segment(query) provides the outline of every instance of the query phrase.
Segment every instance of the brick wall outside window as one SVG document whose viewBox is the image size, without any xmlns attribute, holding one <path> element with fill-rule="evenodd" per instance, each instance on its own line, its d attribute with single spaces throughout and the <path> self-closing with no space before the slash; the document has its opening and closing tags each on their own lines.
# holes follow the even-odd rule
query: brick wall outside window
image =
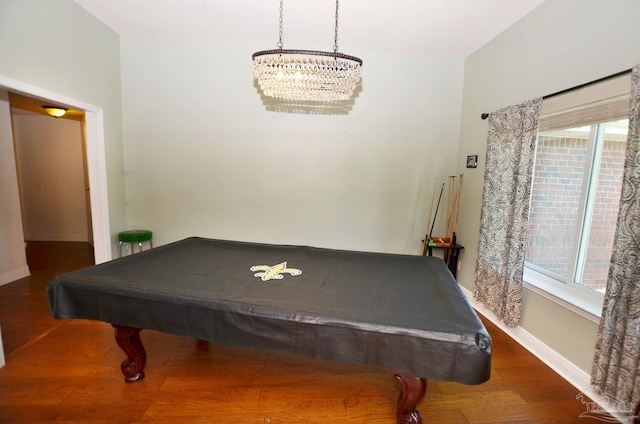
<svg viewBox="0 0 640 424">
<path fill-rule="evenodd" d="M 543 268 L 566 277 L 571 274 L 571 252 L 579 223 L 580 199 L 587 157 L 587 139 L 549 136 L 539 136 L 536 157 L 529 222 L 529 241 L 526 260 Z M 605 140 L 602 157 L 600 173 L 582 284 L 601 291 L 605 288 L 618 210 L 626 142 Z"/>
</svg>

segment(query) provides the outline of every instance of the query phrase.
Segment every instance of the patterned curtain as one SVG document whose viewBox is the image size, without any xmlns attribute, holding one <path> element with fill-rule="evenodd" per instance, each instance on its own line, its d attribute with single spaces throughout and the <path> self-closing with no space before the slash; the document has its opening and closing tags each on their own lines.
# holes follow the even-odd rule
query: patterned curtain
<svg viewBox="0 0 640 424">
<path fill-rule="evenodd" d="M 635 405 L 640 401 L 640 64 L 632 70 L 632 80 L 629 128 L 621 199 L 615 238 L 597 341 L 592 376 L 592 384 L 600 389 L 601 393 L 610 399 L 622 404 Z"/>
<path fill-rule="evenodd" d="M 531 185 L 533 171 L 538 123 L 543 98 L 538 98 L 491 113 L 488 118 L 488 133 L 485 176 L 481 215 L 480 236 L 475 274 L 474 297 L 497 315 L 500 320 L 513 327 L 519 325 L 522 295 L 522 278 L 526 245 Z"/>
</svg>

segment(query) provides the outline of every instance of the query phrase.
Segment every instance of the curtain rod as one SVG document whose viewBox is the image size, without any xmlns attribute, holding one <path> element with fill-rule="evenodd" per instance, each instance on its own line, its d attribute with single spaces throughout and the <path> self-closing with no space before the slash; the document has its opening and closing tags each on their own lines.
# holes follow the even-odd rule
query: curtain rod
<svg viewBox="0 0 640 424">
<path fill-rule="evenodd" d="M 611 79 L 627 74 L 632 72 L 632 68 L 620 72 L 585 83 L 566 89 L 550 94 L 544 96 L 541 98 L 546 99 L 560 95 L 573 91 L 578 90 L 587 86 L 595 84 Z M 480 118 L 484 120 L 488 118 L 489 113 L 482 113 Z"/>
</svg>

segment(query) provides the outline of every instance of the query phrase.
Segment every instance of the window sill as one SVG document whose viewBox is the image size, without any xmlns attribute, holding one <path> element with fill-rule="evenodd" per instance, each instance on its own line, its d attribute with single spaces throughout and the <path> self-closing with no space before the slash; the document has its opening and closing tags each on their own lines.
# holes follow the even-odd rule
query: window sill
<svg viewBox="0 0 640 424">
<path fill-rule="evenodd" d="M 600 322 L 603 304 L 603 296 L 596 293 L 584 293 L 588 289 L 583 289 L 568 287 L 532 270 L 525 267 L 523 278 L 525 288 L 597 324 Z"/>
</svg>

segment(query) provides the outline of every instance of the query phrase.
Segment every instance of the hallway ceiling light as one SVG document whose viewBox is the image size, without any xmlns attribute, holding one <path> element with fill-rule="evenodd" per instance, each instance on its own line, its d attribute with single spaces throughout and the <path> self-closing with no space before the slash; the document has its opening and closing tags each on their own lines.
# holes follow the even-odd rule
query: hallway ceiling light
<svg viewBox="0 0 640 424">
<path fill-rule="evenodd" d="M 54 117 L 57 118 L 61 117 L 65 115 L 67 111 L 67 109 L 55 106 L 42 106 L 49 115 Z"/>
<path fill-rule="evenodd" d="M 283 33 L 283 0 L 280 0 L 279 38 L 278 49 L 272 50 L 258 51 L 252 55 L 252 62 L 254 74 L 264 95 L 282 100 L 330 102 L 348 100 L 352 95 L 360 79 L 362 60 L 356 57 L 343 54 L 338 52 L 338 0 L 336 2 L 334 41 L 333 52 L 306 50 L 287 50 L 283 49 L 282 37 Z"/>
</svg>

